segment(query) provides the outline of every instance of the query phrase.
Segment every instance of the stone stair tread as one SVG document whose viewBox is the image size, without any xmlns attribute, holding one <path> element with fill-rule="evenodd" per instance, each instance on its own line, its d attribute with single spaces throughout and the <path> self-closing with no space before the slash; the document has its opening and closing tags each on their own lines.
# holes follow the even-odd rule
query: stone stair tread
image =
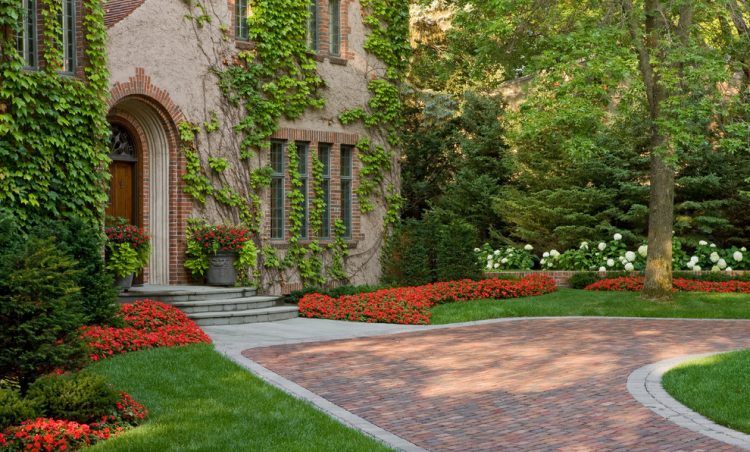
<svg viewBox="0 0 750 452">
<path fill-rule="evenodd" d="M 192 313 L 188 314 L 188 317 L 195 320 L 202 319 L 222 318 L 233 317 L 255 316 L 259 315 L 298 312 L 298 306 L 274 306 L 276 307 L 261 308 L 237 311 L 226 311 L 206 312 Z"/>
<path fill-rule="evenodd" d="M 252 287 L 189 287 L 181 288 L 178 286 L 173 288 L 164 288 L 134 287 L 127 291 L 120 294 L 120 296 L 125 297 L 164 296 L 187 295 L 229 294 L 239 293 L 249 291 L 253 291 L 256 289 Z"/>
<path fill-rule="evenodd" d="M 247 297 L 222 299 L 185 301 L 180 301 L 170 302 L 171 305 L 179 308 L 184 307 L 212 306 L 217 305 L 233 304 L 256 303 L 276 301 L 281 297 L 273 296 L 253 296 Z"/>
</svg>

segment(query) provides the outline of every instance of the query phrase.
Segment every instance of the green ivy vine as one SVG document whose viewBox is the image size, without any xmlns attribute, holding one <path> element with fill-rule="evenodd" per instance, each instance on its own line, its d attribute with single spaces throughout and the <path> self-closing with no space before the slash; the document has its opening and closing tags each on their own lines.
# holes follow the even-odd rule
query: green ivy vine
<svg viewBox="0 0 750 452">
<path fill-rule="evenodd" d="M 403 201 L 392 183 L 386 184 L 385 174 L 392 169 L 395 151 L 401 143 L 399 134 L 404 125 L 401 91 L 401 84 L 408 66 L 408 60 L 411 49 L 408 41 L 409 31 L 409 14 L 407 2 L 394 2 L 387 0 L 360 0 L 366 13 L 364 22 L 369 31 L 364 46 L 365 50 L 387 66 L 385 71 L 378 77 L 368 82 L 370 98 L 365 106 L 340 113 L 339 119 L 342 124 L 349 124 L 359 120 L 374 135 L 381 135 L 384 139 L 386 145 L 373 145 L 370 138 L 362 138 L 356 145 L 362 166 L 360 170 L 360 179 L 357 192 L 361 212 L 366 213 L 374 209 L 372 198 L 379 191 L 384 197 L 387 209 L 384 220 L 387 234 L 390 226 L 397 222 Z"/>
<path fill-rule="evenodd" d="M 25 62 L 16 49 L 15 37 L 22 15 L 21 2 L 14 0 L 0 0 L 0 142 L 0 206 L 10 211 L 24 224 L 40 217 L 80 217 L 98 225 L 103 221 L 102 207 L 107 200 L 109 126 L 107 120 L 108 73 L 106 63 L 106 31 L 101 3 L 95 0 L 85 0 L 82 26 L 86 44 L 84 52 L 86 59 L 82 77 L 62 75 L 57 70 L 62 67 L 62 30 L 57 15 L 62 5 L 52 0 L 42 0 L 40 7 L 44 31 L 39 48 L 43 50 L 39 60 L 44 63 L 41 69 L 25 69 Z"/>
<path fill-rule="evenodd" d="M 226 65 L 213 67 L 221 91 L 229 105 L 244 109 L 244 115 L 232 128 L 241 135 L 240 156 L 246 162 L 268 147 L 268 140 L 278 128 L 280 119 L 297 120 L 307 109 L 323 107 L 324 100 L 318 91 L 324 83 L 317 73 L 314 55 L 307 47 L 306 40 L 309 0 L 251 0 L 252 15 L 248 19 L 249 39 L 255 46 L 250 50 L 242 50 Z M 362 4 L 369 13 L 364 22 L 370 31 L 364 48 L 388 66 L 383 76 L 367 83 L 371 96 L 365 107 L 341 113 L 341 123 L 362 121 L 368 129 L 384 134 L 386 145 L 373 145 L 368 137 L 356 144 L 363 166 L 357 191 L 361 212 L 366 213 L 375 209 L 371 199 L 381 187 L 388 206 L 385 222 L 386 228 L 397 220 L 402 199 L 391 183 L 385 188 L 385 172 L 392 170 L 393 150 L 399 143 L 398 131 L 403 122 L 400 89 L 408 60 L 408 7 L 404 4 L 392 4 L 387 0 L 363 0 Z M 324 249 L 318 238 L 326 201 L 319 195 L 323 182 L 323 164 L 313 155 L 309 220 L 310 240 L 302 240 L 304 194 L 295 143 L 290 143 L 287 149 L 291 190 L 286 194 L 290 203 L 288 248 L 282 259 L 271 245 L 263 246 L 258 254 L 264 268 L 278 273 L 279 282 L 283 283 L 285 269 L 297 269 L 304 284 L 322 285 L 329 280 L 346 280 L 345 261 L 348 255 L 348 244 L 345 238 L 346 228 L 342 220 L 334 220 L 333 239 Z M 260 194 L 270 183 L 270 167 L 252 170 L 250 180 L 252 190 L 247 201 L 229 187 L 214 187 L 195 149 L 195 126 L 185 125 L 194 132 L 182 138 L 188 168 L 184 177 L 187 193 L 203 204 L 209 195 L 222 205 L 240 209 L 240 217 L 253 232 L 261 232 Z M 186 0 L 192 12 L 186 16 L 200 28 L 210 21 L 201 5 Z M 218 175 L 227 169 L 228 161 L 209 156 L 208 168 Z M 213 115 L 203 124 L 207 135 L 218 128 L 218 119 Z M 324 266 L 323 253 L 327 248 L 331 262 Z M 222 23 L 219 28 L 226 39 L 229 28 Z"/>
</svg>

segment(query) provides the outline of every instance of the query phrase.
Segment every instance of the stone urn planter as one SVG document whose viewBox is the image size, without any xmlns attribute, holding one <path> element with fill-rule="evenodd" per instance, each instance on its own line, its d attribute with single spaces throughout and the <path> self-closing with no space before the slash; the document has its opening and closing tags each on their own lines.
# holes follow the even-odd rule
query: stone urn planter
<svg viewBox="0 0 750 452">
<path fill-rule="evenodd" d="M 120 292 L 129 290 L 132 286 L 134 275 L 132 272 L 129 276 L 121 277 L 116 278 L 115 285 Z"/>
<path fill-rule="evenodd" d="M 213 255 L 209 256 L 209 266 L 206 275 L 206 281 L 208 285 L 221 286 L 234 286 L 238 277 L 234 265 L 238 255 L 234 252 L 224 252 L 220 251 Z"/>
</svg>

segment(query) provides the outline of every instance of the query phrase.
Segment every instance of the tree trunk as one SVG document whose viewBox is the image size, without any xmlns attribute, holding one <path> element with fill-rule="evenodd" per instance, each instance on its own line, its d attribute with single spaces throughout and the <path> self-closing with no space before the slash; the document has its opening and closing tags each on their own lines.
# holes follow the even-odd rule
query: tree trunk
<svg viewBox="0 0 750 452">
<path fill-rule="evenodd" d="M 664 160 L 662 156 L 652 150 L 650 177 L 649 223 L 648 232 L 648 254 L 645 272 L 645 279 L 642 296 L 648 299 L 670 299 L 672 294 L 672 235 L 674 208 L 674 171 Z"/>
</svg>

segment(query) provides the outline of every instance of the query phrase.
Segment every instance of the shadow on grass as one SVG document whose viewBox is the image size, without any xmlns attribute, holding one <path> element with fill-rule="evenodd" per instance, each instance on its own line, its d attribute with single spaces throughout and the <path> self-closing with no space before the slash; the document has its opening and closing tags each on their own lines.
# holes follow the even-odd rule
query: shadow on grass
<svg viewBox="0 0 750 452">
<path fill-rule="evenodd" d="M 115 386 L 129 393 L 150 410 L 148 421 L 143 425 L 97 445 L 95 450 L 385 450 L 389 450 L 375 441 L 342 425 L 320 411 L 266 384 L 239 366 L 218 354 L 211 345 L 193 345 L 184 347 L 157 349 L 123 355 L 95 364 L 92 370 L 108 377 Z"/>
</svg>

